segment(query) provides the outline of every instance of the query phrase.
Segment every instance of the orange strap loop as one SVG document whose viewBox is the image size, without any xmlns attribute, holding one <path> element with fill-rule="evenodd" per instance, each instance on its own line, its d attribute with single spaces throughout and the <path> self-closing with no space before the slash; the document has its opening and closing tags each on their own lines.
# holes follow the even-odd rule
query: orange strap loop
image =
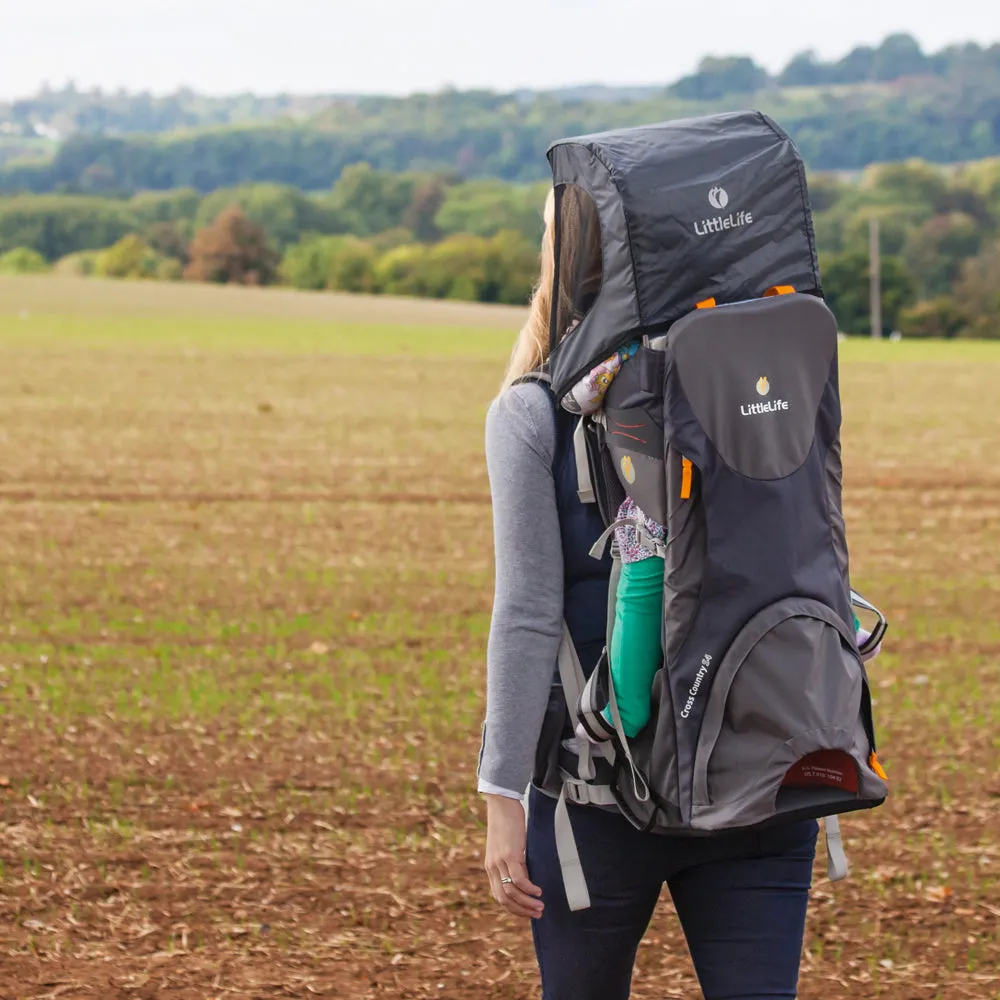
<svg viewBox="0 0 1000 1000">
<path fill-rule="evenodd" d="M 716 300 L 713 296 L 702 301 L 697 303 L 696 308 L 699 309 L 703 309 L 714 308 L 716 305 Z"/>
<path fill-rule="evenodd" d="M 775 285 L 770 288 L 764 293 L 764 297 L 769 297 L 779 295 L 793 294 L 795 291 L 794 286 L 790 285 Z"/>
<path fill-rule="evenodd" d="M 693 464 L 691 460 L 682 456 L 682 478 L 680 494 L 680 499 L 689 499 L 692 491 L 693 469 Z"/>
</svg>

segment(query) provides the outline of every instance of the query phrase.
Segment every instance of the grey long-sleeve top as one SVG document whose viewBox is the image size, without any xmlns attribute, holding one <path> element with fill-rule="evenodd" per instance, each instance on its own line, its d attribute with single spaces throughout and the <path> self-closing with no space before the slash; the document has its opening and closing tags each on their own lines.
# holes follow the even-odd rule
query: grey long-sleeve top
<svg viewBox="0 0 1000 1000">
<path fill-rule="evenodd" d="M 490 407 L 486 422 L 486 455 L 492 499 L 495 554 L 495 592 L 487 655 L 487 706 L 479 768 L 479 791 L 521 796 L 531 779 L 534 757 L 558 654 L 563 622 L 563 557 L 552 466 L 556 444 L 555 414 L 546 390 L 534 382 L 507 388 Z"/>
</svg>

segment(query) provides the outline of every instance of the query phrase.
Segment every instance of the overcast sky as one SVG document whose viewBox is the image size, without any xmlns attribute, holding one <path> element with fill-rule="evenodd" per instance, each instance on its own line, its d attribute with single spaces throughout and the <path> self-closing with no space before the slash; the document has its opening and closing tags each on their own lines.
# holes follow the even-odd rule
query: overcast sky
<svg viewBox="0 0 1000 1000">
<path fill-rule="evenodd" d="M 692 70 L 705 54 L 749 54 L 772 71 L 780 68 L 795 52 L 814 47 L 822 57 L 839 57 L 858 43 L 875 43 L 892 31 L 908 30 L 930 51 L 956 41 L 1000 41 L 1000 5 L 994 0 L 733 0 L 501 0 L 77 0 L 0 0 L 0 99 L 31 94 L 44 82 L 57 86 L 71 79 L 80 87 L 125 88 L 168 92 L 184 84 L 213 94 L 252 91 L 405 93 L 448 86 L 505 89 L 587 83 L 667 83 Z"/>
</svg>

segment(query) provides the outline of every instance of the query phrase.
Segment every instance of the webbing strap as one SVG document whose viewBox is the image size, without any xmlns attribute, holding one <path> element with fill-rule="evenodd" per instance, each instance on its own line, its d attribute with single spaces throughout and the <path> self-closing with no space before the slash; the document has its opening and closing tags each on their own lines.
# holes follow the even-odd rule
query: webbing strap
<svg viewBox="0 0 1000 1000">
<path fill-rule="evenodd" d="M 622 751 L 629 765 L 634 790 L 637 800 L 644 803 L 648 801 L 650 797 L 649 789 L 642 773 L 634 762 L 619 712 L 613 681 L 610 676 L 610 669 L 609 667 L 608 687 L 610 712 L 613 724 L 619 739 Z"/>
<path fill-rule="evenodd" d="M 603 716 L 603 706 L 600 691 L 601 681 L 606 680 L 606 686 L 611 684 L 606 655 L 598 664 L 585 685 L 580 699 L 577 718 L 592 739 L 611 748 L 607 743 L 615 733 Z"/>
<path fill-rule="evenodd" d="M 594 786 L 574 780 L 571 776 L 564 774 L 564 783 L 555 807 L 554 822 L 555 842 L 567 900 L 571 912 L 590 908 L 591 902 L 585 876 L 572 828 L 567 802 L 571 800 L 593 805 L 613 805 L 616 799 L 608 786 Z"/>
<path fill-rule="evenodd" d="M 839 820 L 838 816 L 829 816 L 824 819 L 824 826 L 827 858 L 828 876 L 831 881 L 841 881 L 849 875 L 849 865 L 843 845 Z"/>
<path fill-rule="evenodd" d="M 573 442 L 577 472 L 578 486 L 577 491 L 580 502 L 586 504 L 591 504 L 596 502 L 591 475 L 585 435 L 585 416 L 581 416 L 574 431 Z"/>
<path fill-rule="evenodd" d="M 561 788 L 554 815 L 554 832 L 557 851 L 568 903 L 571 910 L 576 911 L 590 908 L 591 902 L 567 807 L 567 801 L 587 805 L 614 805 L 616 801 L 610 786 L 589 784 L 596 772 L 593 759 L 594 746 L 576 737 L 579 778 L 560 768 Z M 563 634 L 558 653 L 558 669 L 565 699 L 571 715 L 575 714 L 586 680 L 568 628 L 564 621 Z M 595 748 L 610 760 L 614 759 L 610 747 Z"/>
<path fill-rule="evenodd" d="M 573 711 L 578 703 L 586 680 L 575 649 L 568 627 L 564 620 L 563 625 L 563 633 L 558 652 L 558 670 L 567 706 Z"/>
<path fill-rule="evenodd" d="M 643 521 L 637 518 L 620 518 L 611 523 L 599 537 L 589 551 L 590 556 L 598 560 L 603 558 L 609 541 L 618 527 L 631 526 L 636 530 L 641 544 L 660 558 L 665 558 L 666 552 L 666 545 L 661 541 L 653 537 L 647 530 Z"/>
<path fill-rule="evenodd" d="M 563 631 L 558 654 L 558 668 L 564 696 L 569 712 L 573 715 L 579 702 L 586 680 L 567 625 L 564 620 Z M 588 780 L 596 776 L 596 769 L 593 760 L 593 748 L 591 744 L 577 739 L 578 771 L 580 778 Z"/>
<path fill-rule="evenodd" d="M 613 806 L 617 804 L 611 785 L 597 785 L 575 778 L 567 770 L 560 768 L 560 775 L 568 802 L 579 805 L 594 806 Z"/>
<path fill-rule="evenodd" d="M 556 804 L 554 819 L 555 842 L 564 884 L 567 901 L 571 911 L 587 910 L 591 904 L 590 898 L 567 808 L 567 787 L 565 783 Z"/>
</svg>

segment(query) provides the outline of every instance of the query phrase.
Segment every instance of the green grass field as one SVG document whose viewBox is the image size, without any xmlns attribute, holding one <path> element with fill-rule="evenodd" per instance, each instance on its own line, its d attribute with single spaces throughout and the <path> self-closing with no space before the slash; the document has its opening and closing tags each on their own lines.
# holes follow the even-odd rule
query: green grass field
<svg viewBox="0 0 1000 1000">
<path fill-rule="evenodd" d="M 520 1000 L 536 996 L 528 928 L 495 912 L 481 872 L 482 814 L 474 788 L 492 577 L 489 499 L 482 453 L 482 421 L 522 314 L 468 305 L 180 286 L 0 278 L 0 803 L 0 995 L 7 997 L 377 997 Z M 845 498 L 855 583 L 890 613 L 892 636 L 872 671 L 882 756 L 893 786 L 885 808 L 843 823 L 855 872 L 850 882 L 829 886 L 818 863 L 803 968 L 804 1000 L 1000 998 L 1000 370 L 1000 344 L 843 344 Z M 664 902 L 641 951 L 634 998 L 698 997 L 670 903 Z"/>
</svg>

